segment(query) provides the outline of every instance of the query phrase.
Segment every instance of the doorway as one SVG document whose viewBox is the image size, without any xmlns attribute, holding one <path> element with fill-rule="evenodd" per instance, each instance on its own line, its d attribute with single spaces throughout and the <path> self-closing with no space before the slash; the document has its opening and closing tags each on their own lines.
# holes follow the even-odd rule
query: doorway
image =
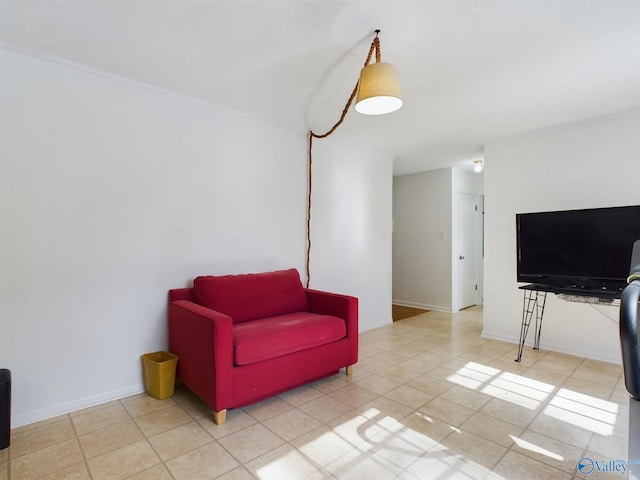
<svg viewBox="0 0 640 480">
<path fill-rule="evenodd" d="M 394 322 L 398 320 L 402 320 L 408 318 L 428 312 L 430 310 L 425 309 L 406 306 L 402 305 L 392 304 L 392 319 Z"/>
<path fill-rule="evenodd" d="M 458 216 L 457 253 L 454 258 L 457 274 L 457 306 L 459 310 L 482 303 L 481 291 L 479 287 L 482 269 L 483 205 L 482 196 L 458 192 Z"/>
</svg>

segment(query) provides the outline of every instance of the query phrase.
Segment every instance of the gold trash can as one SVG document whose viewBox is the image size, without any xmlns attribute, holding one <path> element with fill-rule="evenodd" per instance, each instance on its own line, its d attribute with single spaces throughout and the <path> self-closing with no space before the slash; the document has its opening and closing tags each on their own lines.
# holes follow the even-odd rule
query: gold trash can
<svg viewBox="0 0 640 480">
<path fill-rule="evenodd" d="M 142 355 L 145 383 L 145 387 L 148 394 L 157 399 L 164 399 L 173 395 L 175 384 L 176 369 L 178 358 L 179 357 L 169 352 L 160 351 L 149 353 Z"/>
</svg>

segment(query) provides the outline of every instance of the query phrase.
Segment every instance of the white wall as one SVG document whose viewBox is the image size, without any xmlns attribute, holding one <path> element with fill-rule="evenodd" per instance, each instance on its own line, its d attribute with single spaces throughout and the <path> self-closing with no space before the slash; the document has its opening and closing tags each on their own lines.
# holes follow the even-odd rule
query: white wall
<svg viewBox="0 0 640 480">
<path fill-rule="evenodd" d="M 410 175 L 394 177 L 393 185 L 393 302 L 398 304 L 452 312 L 452 271 L 451 267 L 452 247 L 452 168 L 446 168 Z"/>
<path fill-rule="evenodd" d="M 304 269 L 306 181 L 306 133 L 287 131 L 264 122 L 141 85 L 60 62 L 0 48 L 2 71 L 0 132 L 0 366 L 13 370 L 13 427 L 143 390 L 140 354 L 166 348 L 166 290 L 186 286 L 198 274 L 237 273 L 292 267 Z M 369 258 L 368 271 L 342 269 L 335 274 L 330 248 L 323 251 L 323 239 L 318 238 L 317 284 L 335 291 L 344 290 L 360 295 L 363 328 L 388 321 L 388 311 L 378 311 L 379 300 L 390 297 L 389 279 L 372 277 L 371 271 L 384 273 L 390 261 L 390 247 L 378 238 L 374 247 L 357 248 L 350 239 L 376 232 L 382 235 L 391 215 L 384 208 L 391 175 L 388 164 L 379 160 L 368 165 L 361 153 L 341 172 L 342 164 L 334 163 L 328 180 L 350 184 L 350 189 L 334 189 L 321 218 L 314 219 L 315 231 L 332 231 L 332 245 L 343 244 L 339 258 Z M 361 223 L 342 229 L 344 210 L 356 206 Z M 369 206 L 374 191 L 384 192 L 377 206 Z M 319 195 L 331 187 L 316 184 Z"/>
<path fill-rule="evenodd" d="M 485 224 L 486 230 L 484 327 L 483 335 L 515 342 L 519 339 L 522 303 L 522 292 L 517 289 L 516 266 L 515 213 L 527 212 L 632 205 L 640 204 L 638 178 L 640 155 L 640 111 L 551 129 L 489 143 L 485 147 Z M 620 363 L 620 352 L 617 321 L 618 309 L 610 306 L 594 308 L 588 305 L 563 301 L 551 295 L 547 302 L 541 339 L 541 348 Z"/>
<path fill-rule="evenodd" d="M 459 167 L 453 167 L 452 172 L 452 188 L 454 192 L 458 192 L 467 193 L 475 195 L 481 195 L 484 191 L 484 183 L 483 179 L 484 177 L 483 173 L 477 173 L 470 169 Z"/>
<path fill-rule="evenodd" d="M 313 146 L 313 198 L 311 234 L 312 239 L 310 287 L 320 289 L 332 289 L 353 295 L 361 299 L 359 317 L 361 331 L 392 323 L 391 305 L 392 191 L 393 175 L 391 158 L 349 146 L 333 136 L 326 139 L 315 140 Z"/>
</svg>

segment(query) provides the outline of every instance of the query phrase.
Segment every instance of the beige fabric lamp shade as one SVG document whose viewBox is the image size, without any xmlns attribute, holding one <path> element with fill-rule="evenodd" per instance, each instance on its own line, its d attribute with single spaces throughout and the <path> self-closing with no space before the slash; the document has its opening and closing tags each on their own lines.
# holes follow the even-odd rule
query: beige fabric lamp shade
<svg viewBox="0 0 640 480">
<path fill-rule="evenodd" d="M 393 112 L 399 109 L 403 104 L 402 97 L 394 66 L 390 64 L 379 62 L 365 66 L 361 71 L 358 91 L 355 108 L 357 112 L 368 115 L 379 115 Z"/>
</svg>

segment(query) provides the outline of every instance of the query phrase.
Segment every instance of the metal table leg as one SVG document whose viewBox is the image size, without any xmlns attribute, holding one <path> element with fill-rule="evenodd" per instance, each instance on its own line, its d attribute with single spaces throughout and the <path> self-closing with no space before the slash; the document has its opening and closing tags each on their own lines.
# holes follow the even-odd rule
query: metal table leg
<svg viewBox="0 0 640 480">
<path fill-rule="evenodd" d="M 540 337 L 547 292 L 543 291 L 529 290 L 523 290 L 524 295 L 523 302 L 523 310 L 518 355 L 515 361 L 520 363 L 524 346 L 531 322 L 535 319 L 534 334 L 534 350 L 538 350 L 540 343 Z"/>
</svg>

